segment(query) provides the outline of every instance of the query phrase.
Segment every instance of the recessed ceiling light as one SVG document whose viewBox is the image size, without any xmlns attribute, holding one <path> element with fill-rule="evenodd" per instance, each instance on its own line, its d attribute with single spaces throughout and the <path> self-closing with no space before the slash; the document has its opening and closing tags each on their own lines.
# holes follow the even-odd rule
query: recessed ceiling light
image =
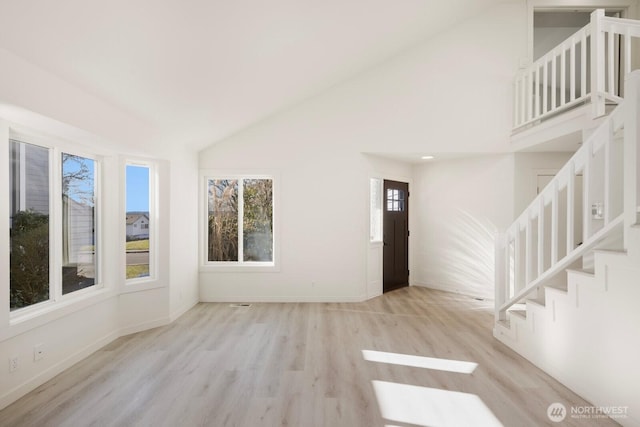
<svg viewBox="0 0 640 427">
<path fill-rule="evenodd" d="M 422 156 L 421 159 L 425 160 L 429 160 L 434 159 L 434 156 L 430 155 L 424 155 L 426 156 Z"/>
</svg>

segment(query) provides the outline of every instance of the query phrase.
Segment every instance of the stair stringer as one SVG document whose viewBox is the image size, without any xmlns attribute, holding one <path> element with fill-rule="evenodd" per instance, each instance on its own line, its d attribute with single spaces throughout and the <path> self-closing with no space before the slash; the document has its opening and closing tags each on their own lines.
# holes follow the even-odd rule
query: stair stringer
<svg viewBox="0 0 640 427">
<path fill-rule="evenodd" d="M 625 418 L 615 418 L 622 426 L 640 426 L 640 323 L 640 228 L 634 226 L 627 244 L 627 252 L 595 250 L 594 255 L 594 272 L 568 271 L 566 291 L 546 286 L 544 293 L 544 304 L 527 302 L 527 315 L 525 319 L 508 314 L 509 321 L 494 328 L 494 337 L 542 369 L 594 405 L 600 407 L 628 407 Z"/>
</svg>

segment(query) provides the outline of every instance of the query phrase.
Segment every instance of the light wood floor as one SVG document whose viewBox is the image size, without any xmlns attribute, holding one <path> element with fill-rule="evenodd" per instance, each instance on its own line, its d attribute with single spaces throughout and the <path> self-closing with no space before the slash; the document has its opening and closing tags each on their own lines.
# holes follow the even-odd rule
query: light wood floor
<svg viewBox="0 0 640 427">
<path fill-rule="evenodd" d="M 493 338 L 491 304 L 454 294 L 414 287 L 402 289 L 364 303 L 304 304 L 254 304 L 250 307 L 233 308 L 228 304 L 200 303 L 171 325 L 120 338 L 0 412 L 1 426 L 284 426 L 351 426 L 480 425 L 494 416 L 505 426 L 584 425 L 616 425 L 608 419 L 595 421 L 566 419 L 563 424 L 552 424 L 546 415 L 549 404 L 559 401 L 567 406 L 589 404 Z M 363 350 L 478 363 L 477 368 L 470 374 L 368 361 L 363 358 Z"/>
</svg>

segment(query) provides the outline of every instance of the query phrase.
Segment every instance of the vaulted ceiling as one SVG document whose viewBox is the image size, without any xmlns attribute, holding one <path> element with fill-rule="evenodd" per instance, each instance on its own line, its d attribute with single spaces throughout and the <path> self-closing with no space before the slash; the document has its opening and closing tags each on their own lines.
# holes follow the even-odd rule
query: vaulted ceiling
<svg viewBox="0 0 640 427">
<path fill-rule="evenodd" d="M 101 2 L 82 0 L 0 0 L 0 47 L 88 92 L 156 129 L 161 142 L 201 148 L 224 138 L 276 112 L 296 104 L 364 71 L 427 38 L 499 1 L 495 0 L 269 0 L 114 0 Z"/>
</svg>

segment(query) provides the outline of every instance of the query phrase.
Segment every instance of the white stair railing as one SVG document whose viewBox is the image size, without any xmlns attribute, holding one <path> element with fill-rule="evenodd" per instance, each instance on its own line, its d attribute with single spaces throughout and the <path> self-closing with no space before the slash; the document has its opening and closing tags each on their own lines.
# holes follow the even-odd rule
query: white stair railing
<svg viewBox="0 0 640 427">
<path fill-rule="evenodd" d="M 640 150 L 638 146 L 640 139 L 640 70 L 627 75 L 625 82 L 627 89 L 627 97 L 606 119 L 510 227 L 496 239 L 496 320 L 505 320 L 507 309 L 527 298 L 535 298 L 534 294 L 540 287 L 550 284 L 555 277 L 591 251 L 616 229 L 625 230 L 638 222 L 638 207 L 640 203 Z"/>
<path fill-rule="evenodd" d="M 592 117 L 599 117 L 605 114 L 605 103 L 609 101 L 618 103 L 622 100 L 623 88 L 617 77 L 628 73 L 638 67 L 633 64 L 639 59 L 632 54 L 633 38 L 640 38 L 640 21 L 626 19 L 606 17 L 600 8 L 591 14 L 591 22 L 568 38 L 528 67 L 517 74 L 514 83 L 514 98 L 513 127 L 515 131 L 581 104 L 592 103 Z"/>
<path fill-rule="evenodd" d="M 614 227 L 621 224 L 623 208 L 622 191 L 622 138 L 615 136 L 622 126 L 622 108 L 618 107 L 582 146 L 506 232 L 497 244 L 497 255 L 501 261 L 496 272 L 496 307 L 499 320 L 504 320 L 507 308 L 530 295 L 541 285 L 576 261 L 596 242 L 603 238 Z"/>
</svg>

